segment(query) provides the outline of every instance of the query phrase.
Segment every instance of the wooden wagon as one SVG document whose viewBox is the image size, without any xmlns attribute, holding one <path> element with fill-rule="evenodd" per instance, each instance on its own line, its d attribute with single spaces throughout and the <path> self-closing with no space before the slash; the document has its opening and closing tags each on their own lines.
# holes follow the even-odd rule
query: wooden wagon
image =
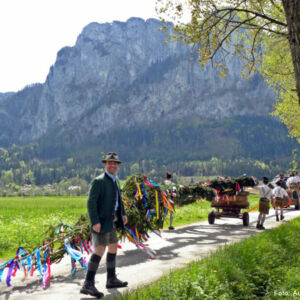
<svg viewBox="0 0 300 300">
<path fill-rule="evenodd" d="M 211 211 L 208 216 L 208 220 L 209 224 L 214 224 L 215 220 L 222 217 L 231 218 L 237 218 L 242 219 L 244 227 L 249 225 L 249 213 L 244 211 L 244 210 L 249 208 L 249 204 L 248 199 L 249 192 L 243 191 L 234 196 L 224 196 L 218 199 L 214 199 L 211 204 L 211 207 L 215 209 Z"/>
</svg>

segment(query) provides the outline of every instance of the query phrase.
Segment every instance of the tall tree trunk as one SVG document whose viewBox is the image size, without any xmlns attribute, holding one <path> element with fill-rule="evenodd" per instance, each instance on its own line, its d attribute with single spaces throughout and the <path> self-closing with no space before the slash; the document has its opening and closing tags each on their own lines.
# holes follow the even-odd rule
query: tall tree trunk
<svg viewBox="0 0 300 300">
<path fill-rule="evenodd" d="M 288 28 L 289 37 L 289 41 L 291 52 L 294 67 L 296 83 L 296 88 L 298 96 L 299 103 L 300 105 L 300 0 L 282 0 L 282 2 L 285 12 Z"/>
</svg>

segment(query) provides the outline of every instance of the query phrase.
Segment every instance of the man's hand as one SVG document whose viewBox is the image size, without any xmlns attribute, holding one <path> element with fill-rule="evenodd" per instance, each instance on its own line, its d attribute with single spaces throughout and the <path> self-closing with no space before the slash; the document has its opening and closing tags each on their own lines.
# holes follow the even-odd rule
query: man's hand
<svg viewBox="0 0 300 300">
<path fill-rule="evenodd" d="M 92 226 L 92 228 L 94 231 L 99 233 L 101 229 L 101 224 L 99 223 L 95 224 Z"/>
<path fill-rule="evenodd" d="M 124 225 L 126 225 L 128 221 L 127 216 L 122 216 Z"/>
</svg>

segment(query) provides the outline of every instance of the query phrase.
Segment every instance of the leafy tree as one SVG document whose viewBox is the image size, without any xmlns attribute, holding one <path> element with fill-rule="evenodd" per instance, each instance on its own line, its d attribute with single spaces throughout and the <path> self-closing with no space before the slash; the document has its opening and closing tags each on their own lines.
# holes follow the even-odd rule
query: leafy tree
<svg viewBox="0 0 300 300">
<path fill-rule="evenodd" d="M 29 184 L 33 184 L 35 183 L 35 179 L 34 174 L 30 169 L 28 172 L 28 174 L 27 172 L 24 176 L 24 183 Z"/>
<path fill-rule="evenodd" d="M 72 166 L 74 162 L 74 159 L 72 158 L 68 158 L 67 160 L 67 164 L 68 166 Z"/>
<path fill-rule="evenodd" d="M 263 43 L 263 48 L 269 50 L 264 52 L 261 65 L 259 69 L 265 80 L 274 90 L 278 95 L 281 101 L 277 101 L 273 115 L 280 118 L 282 122 L 286 125 L 291 136 L 295 138 L 300 142 L 300 108 L 298 104 L 297 94 L 294 88 L 295 86 L 295 79 L 291 55 L 289 51 L 289 45 L 288 40 L 276 39 L 270 36 L 265 36 Z"/>
<path fill-rule="evenodd" d="M 292 151 L 293 159 L 291 163 L 290 162 L 291 168 L 291 169 L 296 170 L 298 170 L 298 158 L 297 149 L 295 149 Z"/>
<path fill-rule="evenodd" d="M 1 180 L 3 183 L 3 184 L 7 185 L 13 182 L 14 180 L 14 175 L 12 169 L 9 170 L 5 171 L 2 171 L 1 174 Z"/>
<path fill-rule="evenodd" d="M 130 172 L 133 174 L 138 174 L 140 172 L 140 168 L 138 163 L 133 163 L 130 168 Z"/>
<path fill-rule="evenodd" d="M 249 76 L 259 69 L 269 84 L 278 92 L 281 102 L 278 102 L 274 114 L 280 117 L 289 130 L 290 134 L 300 140 L 300 110 L 299 106 L 300 102 L 300 1 L 282 0 L 203 0 L 177 0 L 173 1 L 167 0 L 157 0 L 157 7 L 163 21 L 168 17 L 175 22 L 173 38 L 184 42 L 198 45 L 198 61 L 205 66 L 209 61 L 213 61 L 216 67 L 220 69 L 220 75 L 225 76 L 227 71 L 225 61 L 227 55 L 238 55 L 245 63 L 244 76 Z M 184 24 L 187 16 L 191 17 L 189 24 Z"/>
</svg>

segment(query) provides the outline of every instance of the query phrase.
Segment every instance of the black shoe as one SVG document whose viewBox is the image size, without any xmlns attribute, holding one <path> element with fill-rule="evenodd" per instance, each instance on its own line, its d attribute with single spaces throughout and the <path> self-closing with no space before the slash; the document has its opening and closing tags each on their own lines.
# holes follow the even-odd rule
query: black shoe
<svg viewBox="0 0 300 300">
<path fill-rule="evenodd" d="M 276 221 L 279 222 L 279 217 L 280 216 L 276 215 Z"/>
<path fill-rule="evenodd" d="M 93 281 L 85 281 L 84 284 L 85 285 L 81 288 L 80 293 L 87 295 L 90 295 L 95 297 L 99 299 L 100 298 L 104 296 L 104 294 L 98 291 L 95 286 Z"/>
<path fill-rule="evenodd" d="M 126 287 L 128 284 L 128 282 L 124 281 L 124 282 L 120 280 L 115 276 L 115 277 L 108 278 L 107 280 L 106 287 L 107 289 L 112 288 L 119 288 Z"/>
<path fill-rule="evenodd" d="M 284 218 L 284 216 L 282 214 L 280 219 L 283 220 Z"/>
<path fill-rule="evenodd" d="M 259 223 L 257 223 L 256 228 L 256 229 L 260 229 L 260 227 Z"/>
<path fill-rule="evenodd" d="M 172 226 L 171 226 L 167 229 L 171 230 L 175 230 L 176 229 Z"/>
<path fill-rule="evenodd" d="M 265 230 L 265 227 L 262 225 L 261 224 L 259 229 L 261 230 Z"/>
</svg>

